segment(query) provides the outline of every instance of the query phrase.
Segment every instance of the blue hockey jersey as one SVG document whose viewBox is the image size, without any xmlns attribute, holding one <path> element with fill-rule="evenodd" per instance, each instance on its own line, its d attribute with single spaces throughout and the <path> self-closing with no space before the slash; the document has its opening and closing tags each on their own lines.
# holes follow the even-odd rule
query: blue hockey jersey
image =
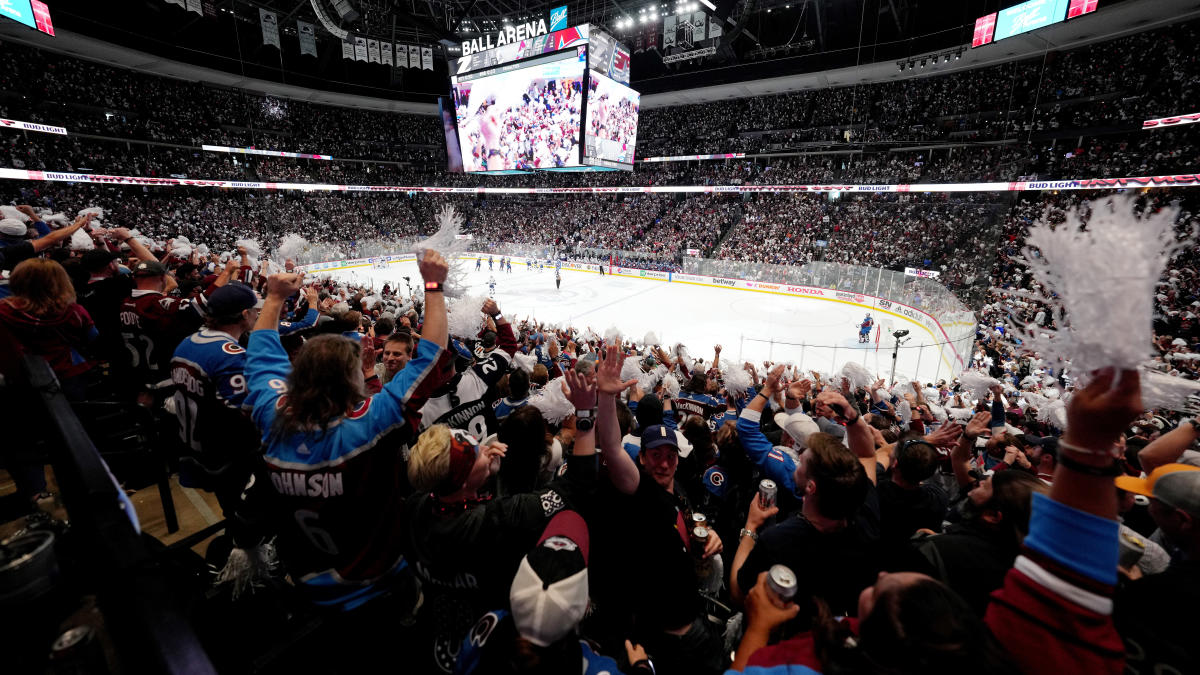
<svg viewBox="0 0 1200 675">
<path fill-rule="evenodd" d="M 327 429 L 276 437 L 269 435 L 277 410 L 287 405 L 287 379 L 292 366 L 275 330 L 258 330 L 251 333 L 245 367 L 248 392 L 245 401 L 265 443 L 265 486 L 259 486 L 267 495 L 267 510 L 279 534 L 279 554 L 287 569 L 316 604 L 351 609 L 386 591 L 386 585 L 403 566 L 402 544 L 408 520 L 401 491 L 397 488 L 406 469 L 400 446 L 416 438 L 421 407 L 448 371 L 449 356 L 442 346 L 421 339 L 410 362 L 378 393 L 330 424 Z"/>
</svg>

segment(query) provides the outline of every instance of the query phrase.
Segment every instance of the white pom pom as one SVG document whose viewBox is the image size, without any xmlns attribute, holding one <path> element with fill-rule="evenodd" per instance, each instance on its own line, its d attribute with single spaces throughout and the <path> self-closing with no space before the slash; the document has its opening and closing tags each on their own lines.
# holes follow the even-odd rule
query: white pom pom
<svg viewBox="0 0 1200 675">
<path fill-rule="evenodd" d="M 1142 405 L 1145 410 L 1163 409 L 1180 412 L 1188 412 L 1188 397 L 1195 394 L 1200 393 L 1200 382 L 1185 379 L 1145 369 L 1141 373 L 1141 385 Z"/>
<path fill-rule="evenodd" d="M 262 254 L 262 250 L 257 240 L 253 239 L 240 239 L 235 242 L 235 247 L 241 247 L 245 248 L 247 256 L 253 259 L 259 258 Z"/>
<path fill-rule="evenodd" d="M 891 394 L 896 397 L 903 398 L 905 394 L 911 394 L 915 396 L 915 392 L 910 381 L 902 380 L 893 385 L 891 390 Z M 821 379 L 827 379 L 824 375 Z"/>
<path fill-rule="evenodd" d="M 959 382 L 961 386 L 965 391 L 969 392 L 973 399 L 977 400 L 985 398 L 989 392 L 990 387 L 1002 383 L 998 380 L 974 371 L 965 371 L 959 375 Z"/>
<path fill-rule="evenodd" d="M 13 206 L 5 205 L 0 205 L 0 217 L 5 218 L 15 219 L 23 223 L 29 223 L 31 219 L 24 213 Z"/>
<path fill-rule="evenodd" d="M 620 345 L 622 340 L 621 332 L 615 327 L 609 327 L 604 333 L 603 338 L 606 344 L 611 345 Z"/>
<path fill-rule="evenodd" d="M 681 389 L 678 379 L 672 374 L 669 374 L 664 377 L 662 382 L 664 390 L 673 398 L 677 397 Z"/>
<path fill-rule="evenodd" d="M 1065 221 L 1053 228 L 1043 221 L 1031 227 L 1026 240 L 1025 261 L 1034 279 L 1054 295 L 1048 298 L 1029 296 L 1048 305 L 1053 316 L 1066 315 L 1057 331 L 1009 320 L 1014 335 L 1025 341 L 1024 349 L 1038 353 L 1049 362 L 1068 361 L 1082 373 L 1106 367 L 1135 368 L 1151 356 L 1155 288 L 1167 263 L 1179 252 L 1194 245 L 1190 236 L 1178 241 L 1173 230 L 1179 210 L 1177 205 L 1160 209 L 1146 208 L 1139 214 L 1134 196 L 1116 195 L 1091 205 L 1065 211 Z"/>
<path fill-rule="evenodd" d="M 278 563 L 273 539 L 252 549 L 233 548 L 224 566 L 216 575 L 213 585 L 231 584 L 231 598 L 236 599 L 248 591 L 252 593 L 257 589 L 265 586 L 265 582 L 271 577 Z"/>
<path fill-rule="evenodd" d="M 195 250 L 203 257 L 206 258 L 211 254 L 210 248 L 206 244 L 200 243 L 202 244 L 197 245 Z"/>
<path fill-rule="evenodd" d="M 77 217 L 81 217 L 90 214 L 93 216 L 93 220 L 100 220 L 104 218 L 105 212 L 104 207 L 94 206 L 80 210 L 77 214 Z"/>
<path fill-rule="evenodd" d="M 622 381 L 626 381 L 639 378 L 642 372 L 637 356 L 629 356 L 623 363 L 620 376 Z"/>
<path fill-rule="evenodd" d="M 940 406 L 934 404 L 930 404 L 929 407 L 930 412 L 937 422 L 943 423 L 947 421 L 948 415 L 945 409 Z"/>
<path fill-rule="evenodd" d="M 949 418 L 961 422 L 969 422 L 975 412 L 969 408 L 949 408 L 947 411 Z"/>
<path fill-rule="evenodd" d="M 459 238 L 464 221 L 452 205 L 444 205 L 435 216 L 435 222 L 438 226 L 438 231 L 430 237 L 418 243 L 414 248 L 417 254 L 418 259 L 422 258 L 427 250 L 434 250 L 441 254 L 448 262 L 449 268 L 443 287 L 445 296 L 452 298 L 462 295 L 467 287 L 468 271 L 460 258 L 470 247 L 473 240 Z"/>
<path fill-rule="evenodd" d="M 878 378 L 864 367 L 860 364 L 853 362 L 846 362 L 841 369 L 841 375 L 849 381 L 852 389 L 869 388 Z"/>
<path fill-rule="evenodd" d="M 643 344 L 648 347 L 652 346 L 656 346 L 659 344 L 659 340 L 656 334 L 652 331 L 646 333 L 643 339 Z"/>
<path fill-rule="evenodd" d="M 1049 423 L 1061 430 L 1065 430 L 1067 427 L 1067 412 L 1065 404 L 1052 408 Z"/>
<path fill-rule="evenodd" d="M 900 419 L 902 426 L 907 427 L 911 421 L 912 415 L 911 407 L 907 400 L 901 400 L 899 404 L 896 407 L 896 412 Z"/>
<path fill-rule="evenodd" d="M 303 236 L 293 233 L 289 233 L 280 242 L 276 250 L 276 255 L 282 262 L 290 259 L 294 260 L 300 257 L 308 247 L 309 243 Z"/>
<path fill-rule="evenodd" d="M 753 385 L 753 380 L 750 374 L 745 370 L 743 366 L 731 363 L 722 364 L 721 372 L 724 387 L 729 394 L 736 398 L 742 397 Z"/>
<path fill-rule="evenodd" d="M 63 213 L 56 213 L 43 216 L 42 220 L 49 225 L 57 225 L 61 227 L 69 226 L 71 224 L 72 220 Z"/>
<path fill-rule="evenodd" d="M 891 396 L 889 392 L 885 389 L 881 388 L 876 390 L 875 391 L 875 395 L 881 400 L 885 401 L 890 400 Z"/>
<path fill-rule="evenodd" d="M 69 242 L 69 249 L 75 251 L 85 251 L 95 249 L 94 243 L 88 233 L 80 229 L 72 233 Z"/>
<path fill-rule="evenodd" d="M 459 338 L 477 338 L 484 324 L 484 316 L 481 309 L 487 298 L 480 296 L 467 296 L 458 298 L 452 301 L 448 309 L 448 331 L 451 336 Z"/>
<path fill-rule="evenodd" d="M 517 352 L 513 357 L 513 359 L 517 366 L 528 373 L 532 373 L 537 362 L 537 358 L 536 355 Z"/>
<path fill-rule="evenodd" d="M 574 413 L 575 409 L 574 405 L 567 397 L 563 390 L 566 385 L 565 379 L 561 377 L 552 380 L 535 396 L 531 398 L 529 404 L 539 410 L 548 423 L 557 425 Z"/>
</svg>

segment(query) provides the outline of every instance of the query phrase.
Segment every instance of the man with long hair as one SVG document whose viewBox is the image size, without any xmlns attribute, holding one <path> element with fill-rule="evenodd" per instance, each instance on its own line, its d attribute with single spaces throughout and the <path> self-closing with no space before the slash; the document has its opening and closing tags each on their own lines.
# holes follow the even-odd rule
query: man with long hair
<svg viewBox="0 0 1200 675">
<path fill-rule="evenodd" d="M 305 342 L 292 365 L 280 341 L 277 325 L 285 300 L 299 290 L 304 275 L 278 273 L 267 278 L 267 296 L 247 348 L 246 375 L 249 392 L 246 401 L 265 444 L 265 470 L 255 482 L 279 535 L 279 555 L 292 576 L 317 604 L 349 611 L 391 591 L 405 566 L 401 551 L 406 520 L 397 478 L 405 472 L 404 458 L 397 448 L 415 438 L 420 409 L 445 371 L 447 328 L 445 303 L 441 290 L 449 265 L 436 251 L 427 251 L 418 264 L 426 285 L 426 313 L 422 336 L 411 361 L 373 398 L 366 395 L 359 342 L 339 335 L 322 335 Z M 380 443 L 385 436 L 400 442 Z"/>
</svg>

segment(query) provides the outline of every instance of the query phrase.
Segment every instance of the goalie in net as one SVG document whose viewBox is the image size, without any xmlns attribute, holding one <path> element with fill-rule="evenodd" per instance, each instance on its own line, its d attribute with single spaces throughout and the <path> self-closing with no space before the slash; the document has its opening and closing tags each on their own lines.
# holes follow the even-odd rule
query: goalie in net
<svg viewBox="0 0 1200 675">
<path fill-rule="evenodd" d="M 374 269 L 388 269 L 388 263 L 387 258 L 381 257 L 377 258 L 373 258 L 369 259 L 371 268 Z"/>
</svg>

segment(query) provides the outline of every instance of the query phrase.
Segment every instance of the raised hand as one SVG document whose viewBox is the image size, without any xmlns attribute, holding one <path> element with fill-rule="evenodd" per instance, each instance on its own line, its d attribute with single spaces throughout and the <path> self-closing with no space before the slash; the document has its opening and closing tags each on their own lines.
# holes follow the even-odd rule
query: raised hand
<svg viewBox="0 0 1200 675">
<path fill-rule="evenodd" d="M 780 380 L 784 371 L 784 367 L 781 363 L 770 370 L 763 384 L 762 393 L 768 397 L 774 394 L 781 390 Z"/>
<path fill-rule="evenodd" d="M 948 423 L 943 425 L 936 430 L 925 436 L 924 440 L 936 447 L 951 447 L 956 444 L 958 439 L 962 433 L 962 427 L 954 423 Z"/>
<path fill-rule="evenodd" d="M 443 283 L 448 273 L 448 262 L 436 251 L 430 249 L 425 251 L 424 255 L 418 263 L 419 270 L 423 279 L 427 282 Z"/>
<path fill-rule="evenodd" d="M 979 412 L 974 415 L 967 425 L 964 431 L 965 437 L 969 440 L 973 440 L 989 430 L 989 424 L 991 420 L 991 414 L 988 412 Z"/>
<path fill-rule="evenodd" d="M 304 272 L 299 273 L 279 273 L 268 276 L 267 281 L 267 293 L 270 297 L 281 300 L 290 297 L 298 292 L 303 282 L 304 276 Z"/>
<path fill-rule="evenodd" d="M 485 301 L 482 307 L 482 311 L 489 316 L 494 317 L 501 313 L 496 302 L 492 299 L 489 299 Z"/>
<path fill-rule="evenodd" d="M 626 381 L 620 379 L 621 370 L 626 357 L 617 345 L 609 345 L 605 350 L 598 352 L 599 360 L 596 370 L 598 391 L 603 394 L 610 395 L 616 395 L 626 388 L 637 384 L 636 378 Z"/>
<path fill-rule="evenodd" d="M 568 369 L 564 376 L 569 390 L 567 397 L 578 410 L 589 410 L 597 407 L 597 387 L 596 378 L 579 373 L 573 369 Z"/>
<path fill-rule="evenodd" d="M 1140 388 L 1140 376 L 1137 370 L 1116 371 L 1110 367 L 1096 372 L 1091 382 L 1084 388 L 1076 391 L 1067 404 L 1067 440 L 1070 444 L 1096 451 L 1104 451 L 1111 447 L 1119 436 L 1143 411 Z"/>
<path fill-rule="evenodd" d="M 851 407 L 846 398 L 839 392 L 826 390 L 820 393 L 816 399 L 816 411 L 821 416 L 831 418 L 836 416 L 845 419 Z"/>
</svg>

